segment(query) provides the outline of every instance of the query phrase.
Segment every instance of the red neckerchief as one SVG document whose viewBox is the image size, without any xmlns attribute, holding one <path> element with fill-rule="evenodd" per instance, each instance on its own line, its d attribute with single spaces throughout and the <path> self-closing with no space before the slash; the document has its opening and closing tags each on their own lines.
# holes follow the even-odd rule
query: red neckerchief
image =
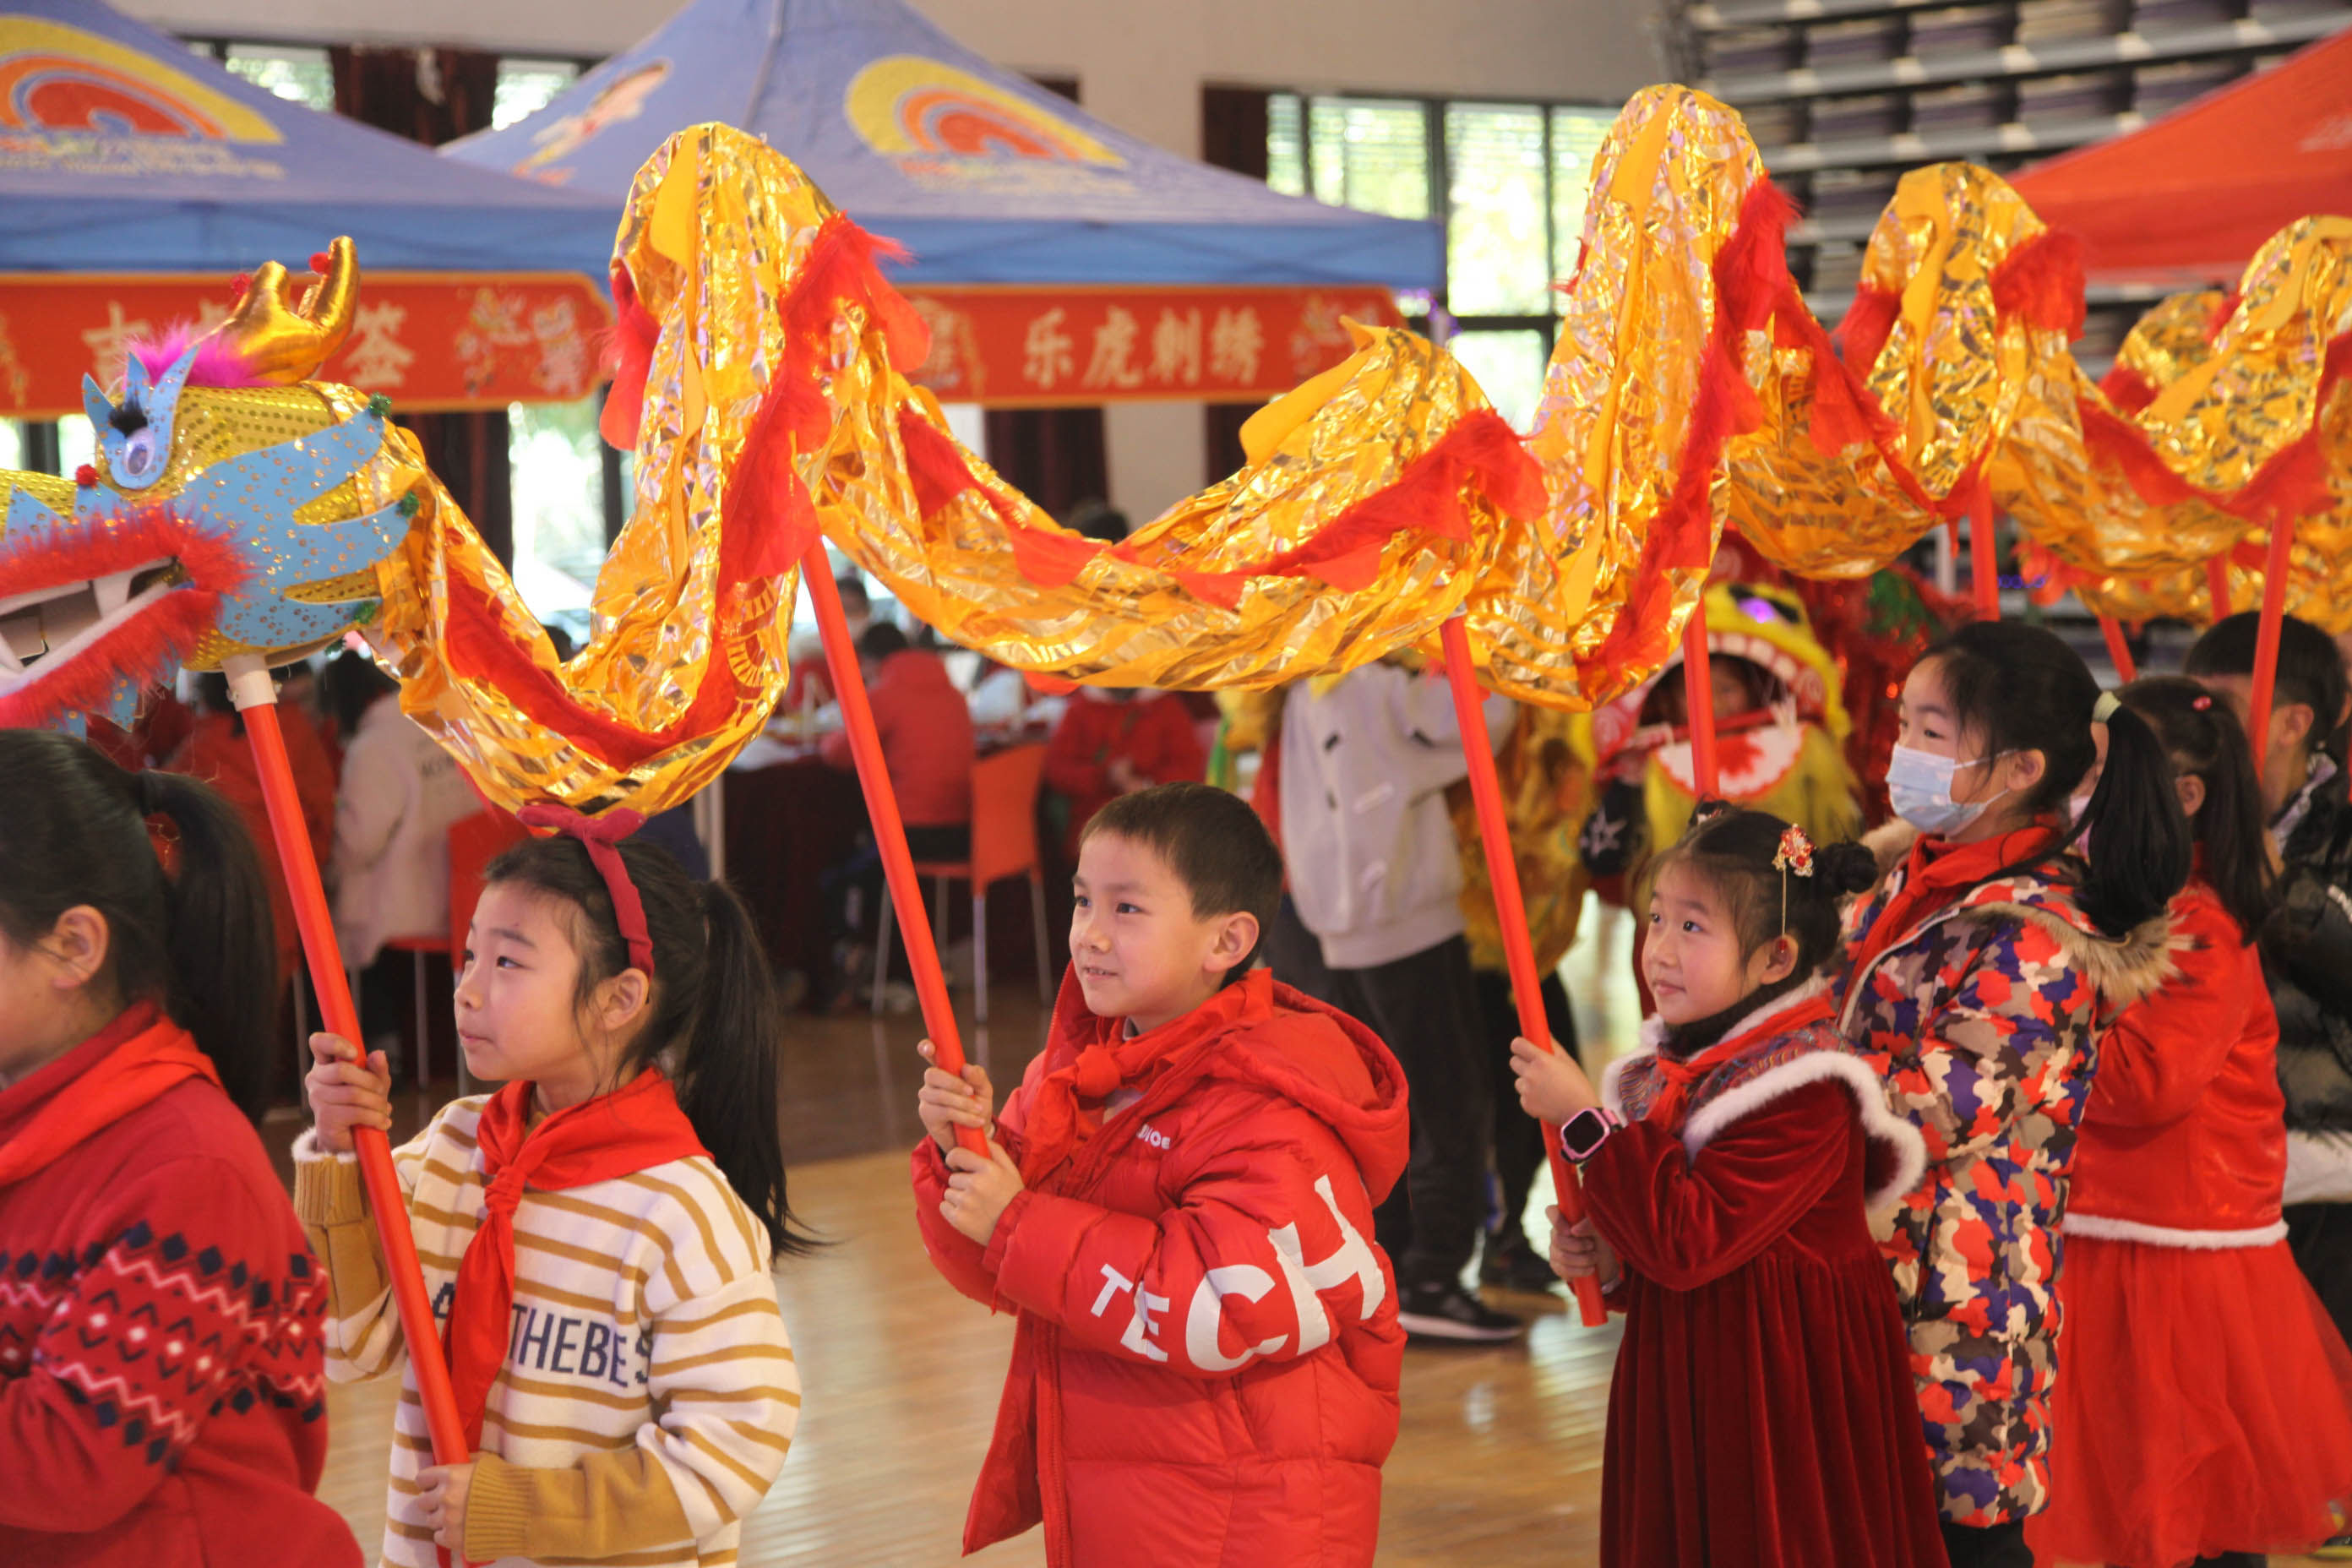
<svg viewBox="0 0 2352 1568">
<path fill-rule="evenodd" d="M 1034 1187 L 1100 1127 L 1087 1102 L 1097 1106 L 1121 1087 L 1139 1084 L 1166 1060 L 1233 1025 L 1246 1013 L 1272 1010 L 1272 972 L 1257 969 L 1176 1019 L 1129 1038 L 1123 1018 L 1105 1018 L 1086 1009 L 1074 980 L 1065 993 L 1055 1021 L 1055 1040 L 1074 1039 L 1078 1047 L 1075 1060 L 1041 1076 L 1030 1094 L 1023 1128 L 1022 1177 L 1024 1186 Z"/>
<path fill-rule="evenodd" d="M 1678 1133 L 1685 1115 L 1691 1088 L 1713 1070 L 1755 1047 L 1759 1040 L 1788 1035 L 1834 1018 L 1835 1011 L 1826 992 L 1803 1002 L 1780 1006 L 1740 1031 L 1685 1058 L 1673 1058 L 1661 1047 L 1653 1058 L 1660 1087 L 1643 1119 L 1655 1121 Z"/>
<path fill-rule="evenodd" d="M 535 1128 L 527 1125 L 532 1082 L 509 1082 L 486 1103 L 476 1130 L 483 1163 L 485 1215 L 466 1249 L 459 1268 L 446 1336 L 452 1384 L 468 1452 L 478 1449 L 487 1396 L 508 1354 L 516 1252 L 512 1219 L 525 1188 L 551 1191 L 586 1185 L 707 1152 L 682 1110 L 666 1075 L 650 1067 L 623 1088 L 551 1114 Z"/>
<path fill-rule="evenodd" d="M 109 1026 L 0 1094 L 0 1186 L 6 1186 L 37 1173 L 76 1146 L 193 1077 L 220 1085 L 219 1072 L 186 1030 L 145 1001 L 125 1009 Z"/>
<path fill-rule="evenodd" d="M 1903 885 L 1885 900 L 1873 926 L 1852 953 L 1852 973 L 1862 974 L 1879 956 L 1908 939 L 1925 921 L 2008 866 L 2032 859 L 2057 837 L 2056 830 L 2039 825 L 1964 845 L 1924 836 L 1914 843 L 1905 865 Z"/>
</svg>

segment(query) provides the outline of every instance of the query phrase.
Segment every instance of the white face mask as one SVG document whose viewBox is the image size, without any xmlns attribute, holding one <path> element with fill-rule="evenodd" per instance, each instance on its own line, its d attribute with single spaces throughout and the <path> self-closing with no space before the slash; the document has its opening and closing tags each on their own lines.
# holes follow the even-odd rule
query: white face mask
<svg viewBox="0 0 2352 1568">
<path fill-rule="evenodd" d="M 1891 805 L 1897 816 L 1927 835 L 1948 837 L 1965 830 L 1991 805 L 2011 792 L 2006 789 L 1981 801 L 1960 803 L 1954 800 L 1951 793 L 1954 775 L 1964 763 L 1959 759 L 1934 753 L 1899 743 L 1893 748 L 1886 781 Z M 1986 764 L 2011 754 L 2005 752 L 1982 760 Z"/>
</svg>

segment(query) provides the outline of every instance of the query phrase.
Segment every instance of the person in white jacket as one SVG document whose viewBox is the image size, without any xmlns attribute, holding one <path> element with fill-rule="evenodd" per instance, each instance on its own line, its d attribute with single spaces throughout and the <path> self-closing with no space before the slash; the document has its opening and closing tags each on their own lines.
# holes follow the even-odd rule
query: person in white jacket
<svg viewBox="0 0 2352 1568">
<path fill-rule="evenodd" d="M 1524 1331 L 1518 1319 L 1489 1309 L 1459 1283 L 1484 1228 L 1486 1170 L 1493 1092 L 1486 1054 L 1476 1035 L 1478 1013 L 1461 907 L 1458 849 L 1444 792 L 1467 773 L 1460 728 L 1444 679 L 1379 661 L 1333 681 L 1295 688 L 1284 708 L 1279 809 L 1293 903 L 1303 924 L 1319 940 L 1331 1002 L 1372 1027 L 1397 1056 L 1406 1073 L 1412 1110 L 1412 1150 L 1405 1179 L 1377 1213 L 1378 1239 L 1396 1262 L 1402 1324 L 1415 1337 L 1464 1341 L 1506 1341 Z M 1489 698 L 1486 711 L 1491 740 L 1499 745 L 1515 718 L 1507 699 Z"/>
<path fill-rule="evenodd" d="M 359 653 L 339 653 L 329 674 L 345 742 L 329 872 L 337 934 L 346 963 L 362 973 L 359 1002 L 370 1047 L 397 1055 L 398 1000 L 411 978 L 405 963 L 425 960 L 384 952 L 395 939 L 447 940 L 449 929 L 448 830 L 483 807 L 456 762 L 428 733 L 400 711 L 396 685 Z"/>
</svg>

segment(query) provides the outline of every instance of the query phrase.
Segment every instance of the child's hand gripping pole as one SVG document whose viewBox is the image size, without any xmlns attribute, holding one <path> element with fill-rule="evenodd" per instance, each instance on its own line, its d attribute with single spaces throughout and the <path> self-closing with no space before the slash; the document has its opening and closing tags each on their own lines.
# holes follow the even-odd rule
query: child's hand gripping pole
<svg viewBox="0 0 2352 1568">
<path fill-rule="evenodd" d="M 257 657 L 244 654 L 224 662 L 235 704 L 242 714 L 309 969 L 328 1031 L 364 1046 L 322 884 L 306 828 L 276 709 L 276 688 L 268 669 Z M 365 1194 L 376 1224 L 398 1316 L 412 1363 L 437 1465 L 465 1464 L 470 1458 L 425 1286 L 403 1195 L 383 1132 L 372 1127 L 355 1127 L 353 1142 Z"/>
<path fill-rule="evenodd" d="M 802 566 L 877 842 L 937 1067 L 959 1078 L 966 1066 L 957 1025 L 864 683 L 856 648 L 851 639 L 824 541 L 820 536 L 809 544 Z M 959 1145 L 986 1159 L 987 1139 L 977 1128 L 958 1127 Z"/>
<path fill-rule="evenodd" d="M 1517 868 L 1465 622 L 1458 615 L 1444 623 L 1442 635 L 1447 672 L 1463 742 L 1522 1036 L 1548 1051 L 1559 1048 L 1549 1032 Z M 1585 1217 L 1580 1187 L 1560 1148 L 1558 1126 L 1545 1122 L 1542 1130 L 1560 1214 L 1571 1223 Z M 1604 1325 L 1608 1317 L 1596 1279 L 1588 1275 L 1572 1282 L 1582 1322 L 1589 1326 Z"/>
</svg>

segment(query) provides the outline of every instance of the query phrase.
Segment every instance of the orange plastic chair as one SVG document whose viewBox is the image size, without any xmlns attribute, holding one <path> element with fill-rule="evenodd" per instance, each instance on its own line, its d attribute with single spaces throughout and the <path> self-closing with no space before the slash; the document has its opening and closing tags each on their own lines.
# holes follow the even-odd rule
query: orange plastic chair
<svg viewBox="0 0 2352 1568">
<path fill-rule="evenodd" d="M 947 893 L 950 881 L 968 881 L 972 889 L 974 1018 L 983 1026 L 988 1020 L 987 891 L 995 882 L 1024 874 L 1028 878 L 1041 1004 L 1053 1006 L 1053 973 L 1049 957 L 1042 869 L 1035 828 L 1035 809 L 1046 750 L 1042 744 L 1004 749 L 974 763 L 972 778 L 971 857 L 963 862 L 916 862 L 916 875 L 938 879 L 933 925 L 935 942 L 943 949 L 947 940 Z M 893 901 L 886 895 L 881 900 L 875 974 L 875 1012 L 882 1012 L 890 954 Z"/>
</svg>

